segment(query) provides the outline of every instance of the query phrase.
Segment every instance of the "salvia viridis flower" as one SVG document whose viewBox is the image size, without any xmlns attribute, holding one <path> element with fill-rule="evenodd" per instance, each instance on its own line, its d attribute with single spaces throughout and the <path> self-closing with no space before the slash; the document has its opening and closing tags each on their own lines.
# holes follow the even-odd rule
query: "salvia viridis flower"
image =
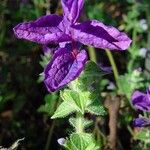
<svg viewBox="0 0 150 150">
<path fill-rule="evenodd" d="M 147 89 L 147 92 L 145 93 L 139 91 L 135 91 L 132 96 L 132 103 L 135 108 L 140 110 L 150 112 L 150 85 Z"/>
<path fill-rule="evenodd" d="M 104 49 L 107 48 L 113 50 L 126 50 L 129 46 L 131 42 L 130 38 L 124 33 L 111 26 L 107 26 L 100 22 L 96 20 L 90 20 L 81 23 L 77 22 L 84 4 L 84 0 L 61 0 L 64 12 L 63 16 L 53 15 L 42 16 L 38 19 L 34 21 L 22 23 L 18 25 L 14 28 L 14 32 L 17 37 L 21 39 L 24 39 L 44 45 L 57 44 L 60 46 L 54 50 L 53 57 L 44 70 L 45 77 L 44 81 L 49 92 L 55 91 L 59 89 L 70 82 L 78 77 L 84 68 L 85 64 L 87 60 L 87 54 L 85 50 L 79 48 L 79 43 L 82 44 Z"/>
<path fill-rule="evenodd" d="M 147 90 L 147 92 L 145 93 L 139 91 L 135 91 L 132 96 L 132 103 L 135 108 L 142 111 L 149 112 L 150 112 L 150 87 L 148 87 Z M 149 126 L 150 124 L 150 119 L 145 117 L 140 117 L 135 119 L 134 118 L 133 125 L 136 127 L 140 127 Z"/>
<path fill-rule="evenodd" d="M 145 127 L 150 125 L 150 119 L 145 117 L 138 117 L 140 118 L 135 118 L 133 121 L 133 126 L 136 127 Z"/>
</svg>

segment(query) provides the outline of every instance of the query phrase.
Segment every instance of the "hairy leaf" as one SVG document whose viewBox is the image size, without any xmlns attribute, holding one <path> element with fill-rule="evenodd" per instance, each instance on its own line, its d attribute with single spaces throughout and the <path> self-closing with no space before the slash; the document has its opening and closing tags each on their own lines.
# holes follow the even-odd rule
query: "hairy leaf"
<svg viewBox="0 0 150 150">
<path fill-rule="evenodd" d="M 90 150 L 92 144 L 92 150 L 98 150 L 99 148 L 96 143 L 92 135 L 90 134 L 84 133 L 76 134 L 77 133 L 71 135 L 69 140 L 66 142 L 65 147 L 66 147 L 71 150 Z"/>
</svg>

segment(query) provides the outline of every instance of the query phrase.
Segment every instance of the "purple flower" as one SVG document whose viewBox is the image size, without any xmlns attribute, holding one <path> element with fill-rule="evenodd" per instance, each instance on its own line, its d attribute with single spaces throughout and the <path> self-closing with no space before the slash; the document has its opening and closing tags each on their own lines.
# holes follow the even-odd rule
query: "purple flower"
<svg viewBox="0 0 150 150">
<path fill-rule="evenodd" d="M 119 50 L 124 50 L 128 48 L 131 42 L 130 38 L 124 33 L 119 31 L 115 27 L 107 26 L 100 22 L 95 20 L 87 21 L 82 23 L 78 23 L 77 21 L 79 17 L 84 4 L 84 0 L 61 0 L 64 12 L 63 17 L 55 15 L 49 15 L 41 17 L 34 21 L 19 24 L 14 28 L 14 32 L 18 38 L 36 42 L 43 45 L 54 44 L 60 44 L 65 42 L 64 47 L 56 48 L 52 59 L 48 65 L 46 66 L 44 71 L 45 75 L 45 83 L 47 87 L 50 92 L 57 90 L 61 87 L 65 85 L 75 79 L 79 76 L 83 69 L 87 59 L 87 55 L 85 50 L 79 50 L 78 43 L 93 46 L 97 48 L 106 48 L 114 50 L 114 49 Z M 68 47 L 68 42 L 72 45 Z M 44 49 L 47 50 L 49 49 Z"/>
<path fill-rule="evenodd" d="M 139 91 L 135 91 L 132 96 L 132 103 L 135 108 L 140 110 L 150 112 L 150 87 L 147 88 L 147 93 L 143 93 Z"/>
<path fill-rule="evenodd" d="M 71 50 L 71 48 L 67 47 L 67 46 L 63 48 L 59 48 L 55 53 L 52 59 L 46 67 L 44 71 L 45 76 L 45 80 L 44 81 L 46 86 L 48 90 L 48 91 L 53 92 L 67 84 L 71 81 L 77 78 L 83 69 L 87 60 L 87 55 L 85 50 L 82 50 L 78 53 L 73 52 L 75 51 L 70 52 Z"/>
<path fill-rule="evenodd" d="M 145 117 L 140 117 L 133 120 L 133 126 L 136 127 L 145 127 L 150 125 L 150 119 L 149 119 Z"/>
<path fill-rule="evenodd" d="M 135 108 L 140 110 L 150 112 L 150 87 L 147 88 L 147 93 L 143 93 L 139 91 L 135 91 L 132 96 L 132 103 Z M 133 125 L 136 127 L 140 127 L 149 126 L 150 124 L 150 119 L 145 117 L 140 117 L 133 120 Z"/>
</svg>

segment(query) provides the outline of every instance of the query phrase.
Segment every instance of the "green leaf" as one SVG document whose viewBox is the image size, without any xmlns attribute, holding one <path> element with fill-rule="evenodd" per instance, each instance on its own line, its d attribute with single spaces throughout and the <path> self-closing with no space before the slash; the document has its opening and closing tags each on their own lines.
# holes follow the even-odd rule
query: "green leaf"
<svg viewBox="0 0 150 150">
<path fill-rule="evenodd" d="M 91 98 L 90 92 L 83 92 L 82 90 L 82 92 L 67 90 L 63 90 L 65 91 L 61 92 L 61 94 L 60 94 L 62 99 L 67 102 L 72 104 L 76 110 L 76 111 L 80 111 L 83 115 L 85 110 L 85 109 L 90 102 L 91 104 L 90 96 Z"/>
<path fill-rule="evenodd" d="M 88 61 L 86 65 L 85 69 L 81 75 L 79 79 L 82 80 L 83 84 L 84 84 L 89 87 L 90 85 L 94 83 L 94 82 L 99 83 L 100 78 L 104 75 L 107 74 L 107 73 L 100 69 L 100 68 L 96 63 L 92 61 Z"/>
<path fill-rule="evenodd" d="M 72 92 L 71 96 L 72 95 L 76 104 L 80 109 L 82 114 L 86 113 L 85 112 L 85 109 L 90 102 L 91 104 L 90 93 L 91 92 L 80 92 L 82 93 L 72 91 L 71 94 Z"/>
<path fill-rule="evenodd" d="M 96 146 L 95 143 L 91 143 L 85 150 L 99 150 L 99 146 Z"/>
<path fill-rule="evenodd" d="M 49 54 L 41 55 L 41 61 L 39 63 L 44 69 L 45 65 L 47 65 L 51 58 L 50 52 Z"/>
<path fill-rule="evenodd" d="M 150 137 L 150 133 L 149 129 L 144 129 L 140 131 L 135 137 L 135 139 L 137 139 L 143 141 L 149 141 Z"/>
<path fill-rule="evenodd" d="M 94 148 L 90 150 L 93 150 L 98 150 L 99 148 L 96 143 L 92 135 L 90 134 L 85 133 L 81 133 L 79 134 L 75 133 L 71 135 L 69 140 L 66 142 L 65 147 L 66 147 L 71 150 L 89 150 L 90 147 Z"/>
<path fill-rule="evenodd" d="M 144 78 L 141 73 L 142 72 L 137 71 L 139 70 L 135 70 L 130 73 L 126 73 L 125 75 L 120 76 L 118 80 L 118 84 L 120 85 L 119 88 L 120 86 L 119 92 L 122 94 L 126 94 L 127 98 L 130 99 L 131 95 L 135 89 L 145 88 L 144 87 Z"/>
<path fill-rule="evenodd" d="M 92 91 L 93 89 L 90 88 L 93 86 L 94 86 L 94 90 L 100 88 L 99 87 L 100 80 L 103 75 L 107 74 L 107 73 L 100 69 L 100 68 L 96 63 L 92 61 L 88 61 L 86 64 L 85 68 L 81 75 L 80 74 L 79 78 L 73 81 L 69 84 L 69 88 L 75 91 L 81 92 L 82 91 Z"/>
<path fill-rule="evenodd" d="M 64 102 L 61 103 L 57 109 L 54 114 L 51 118 L 52 119 L 59 118 L 63 118 L 69 115 L 70 114 L 75 112 L 76 110 L 74 106 L 73 104 L 72 106 L 72 103 L 64 101 Z"/>
<path fill-rule="evenodd" d="M 83 128 L 85 129 L 93 124 L 93 121 L 92 120 L 88 120 L 84 118 L 82 118 Z M 75 129 L 77 124 L 78 121 L 79 123 L 78 118 L 71 118 L 70 117 L 69 122 Z"/>
<path fill-rule="evenodd" d="M 96 63 L 92 61 L 88 61 L 86 64 L 85 70 L 84 71 L 84 75 L 82 76 L 87 75 L 88 75 L 93 78 L 94 77 L 101 77 L 101 76 L 106 74 L 107 73 L 102 70 L 101 69 Z"/>
<path fill-rule="evenodd" d="M 51 116 L 54 112 L 56 108 L 58 97 L 57 93 L 52 93 L 54 94 L 47 94 L 44 99 L 45 103 L 46 104 L 42 105 L 38 108 L 38 112 L 46 113 Z"/>
<path fill-rule="evenodd" d="M 86 84 L 83 84 L 81 80 L 78 78 L 77 79 L 69 83 L 71 84 L 68 84 L 69 88 L 74 91 L 81 92 L 86 90 L 88 88 L 84 85 Z"/>
<path fill-rule="evenodd" d="M 101 105 L 101 104 L 96 101 L 89 106 L 88 107 L 86 110 L 88 110 L 86 111 L 96 115 L 100 115 L 103 116 L 107 114 L 105 107 Z"/>
</svg>

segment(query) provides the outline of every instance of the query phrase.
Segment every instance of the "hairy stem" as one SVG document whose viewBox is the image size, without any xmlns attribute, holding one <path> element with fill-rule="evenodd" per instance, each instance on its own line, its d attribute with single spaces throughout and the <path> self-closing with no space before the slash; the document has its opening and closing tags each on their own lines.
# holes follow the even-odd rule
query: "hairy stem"
<svg viewBox="0 0 150 150">
<path fill-rule="evenodd" d="M 81 113 L 77 113 L 76 117 L 77 116 L 76 130 L 76 133 L 80 133 L 84 132 L 83 121 L 82 123 L 83 119 L 83 115 Z"/>
</svg>

